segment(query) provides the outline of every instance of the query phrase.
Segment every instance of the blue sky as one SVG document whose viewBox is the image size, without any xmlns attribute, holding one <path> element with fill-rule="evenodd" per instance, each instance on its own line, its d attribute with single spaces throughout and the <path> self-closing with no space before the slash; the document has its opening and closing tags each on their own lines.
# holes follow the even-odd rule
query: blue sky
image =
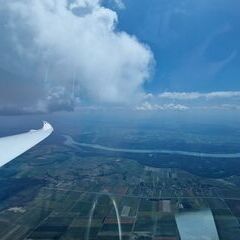
<svg viewBox="0 0 240 240">
<path fill-rule="evenodd" d="M 119 20 L 118 28 L 136 36 L 139 39 L 149 45 L 153 52 L 156 60 L 155 74 L 151 82 L 145 85 L 148 90 L 152 92 L 167 91 L 199 91 L 203 92 L 218 91 L 240 90 L 240 57 L 239 53 L 240 47 L 240 13 L 239 15 L 240 3 L 238 0 L 203 0 L 199 1 L 185 0 L 124 0 L 125 8 L 121 10 L 118 10 Z"/>
</svg>

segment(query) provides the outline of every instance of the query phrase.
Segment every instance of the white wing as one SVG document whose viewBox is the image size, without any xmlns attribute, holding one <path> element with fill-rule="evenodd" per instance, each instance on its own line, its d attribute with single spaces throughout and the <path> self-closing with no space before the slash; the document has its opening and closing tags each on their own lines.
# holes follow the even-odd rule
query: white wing
<svg viewBox="0 0 240 240">
<path fill-rule="evenodd" d="M 41 129 L 37 130 L 31 130 L 28 132 L 16 135 L 0 138 L 0 167 L 4 165 L 15 158 L 28 150 L 49 136 L 53 131 L 53 127 L 47 122 L 43 122 L 43 126 Z"/>
</svg>

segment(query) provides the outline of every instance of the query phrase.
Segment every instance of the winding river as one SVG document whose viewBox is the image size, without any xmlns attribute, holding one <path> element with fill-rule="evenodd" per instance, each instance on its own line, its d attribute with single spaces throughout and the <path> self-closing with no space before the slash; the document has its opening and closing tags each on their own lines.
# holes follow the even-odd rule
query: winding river
<svg viewBox="0 0 240 240">
<path fill-rule="evenodd" d="M 72 137 L 68 135 L 64 135 L 65 139 L 65 140 L 64 144 L 70 146 L 77 146 L 95 149 L 100 150 L 115 152 L 132 153 L 138 153 L 151 154 L 156 153 L 171 154 L 180 155 L 191 156 L 200 157 L 219 158 L 240 158 L 240 153 L 206 153 L 196 152 L 180 151 L 174 150 L 154 149 L 136 149 L 120 148 L 116 148 L 95 144 L 83 143 L 75 141 Z"/>
</svg>

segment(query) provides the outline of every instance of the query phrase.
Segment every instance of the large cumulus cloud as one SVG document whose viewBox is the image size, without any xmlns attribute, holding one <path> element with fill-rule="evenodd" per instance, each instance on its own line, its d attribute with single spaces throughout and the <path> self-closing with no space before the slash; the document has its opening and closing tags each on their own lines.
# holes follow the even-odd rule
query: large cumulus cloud
<svg viewBox="0 0 240 240">
<path fill-rule="evenodd" d="M 40 111 L 49 111 L 49 104 L 51 109 L 58 109 L 65 108 L 70 109 L 75 100 L 108 103 L 122 103 L 138 98 L 143 92 L 143 85 L 149 78 L 153 57 L 149 48 L 125 32 L 118 31 L 116 27 L 118 20 L 116 12 L 103 6 L 101 0 L 21 0 L 23 1 L 13 0 L 8 1 L 0 0 L 0 12 L 2 23 L 0 27 L 1 38 L 0 43 L 1 56 L 0 63 L 0 81 L 2 85 L 0 91 L 2 105 L 29 109 L 40 106 Z M 7 91 L 11 94 L 1 94 Z"/>
</svg>

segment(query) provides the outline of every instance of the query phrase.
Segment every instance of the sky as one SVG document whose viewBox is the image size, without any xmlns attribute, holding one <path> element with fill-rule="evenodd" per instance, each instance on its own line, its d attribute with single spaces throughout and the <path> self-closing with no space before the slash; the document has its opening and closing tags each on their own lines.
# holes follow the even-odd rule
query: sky
<svg viewBox="0 0 240 240">
<path fill-rule="evenodd" d="M 157 63 L 155 70 L 154 80 L 147 84 L 147 88 L 152 92 L 167 91 L 199 91 L 203 92 L 216 91 L 225 91 L 240 90 L 239 72 L 240 58 L 239 52 L 240 48 L 240 15 L 238 11 L 240 8 L 240 2 L 237 0 L 203 0 L 199 1 L 183 0 L 144 0 L 140 1 L 132 0 L 124 0 L 125 9 L 119 12 L 119 28 L 133 34 L 149 45 L 153 52 Z"/>
<path fill-rule="evenodd" d="M 99 109 L 123 108 L 138 111 L 188 111 L 192 109 L 215 109 L 239 111 L 240 89 L 240 59 L 239 55 L 240 47 L 240 16 L 238 12 L 240 5 L 239 0 L 203 0 L 199 1 L 185 0 L 44 0 L 37 1 L 32 0 L 0 0 L 0 115 L 17 114 L 27 114 L 90 109 L 94 110 Z"/>
</svg>

